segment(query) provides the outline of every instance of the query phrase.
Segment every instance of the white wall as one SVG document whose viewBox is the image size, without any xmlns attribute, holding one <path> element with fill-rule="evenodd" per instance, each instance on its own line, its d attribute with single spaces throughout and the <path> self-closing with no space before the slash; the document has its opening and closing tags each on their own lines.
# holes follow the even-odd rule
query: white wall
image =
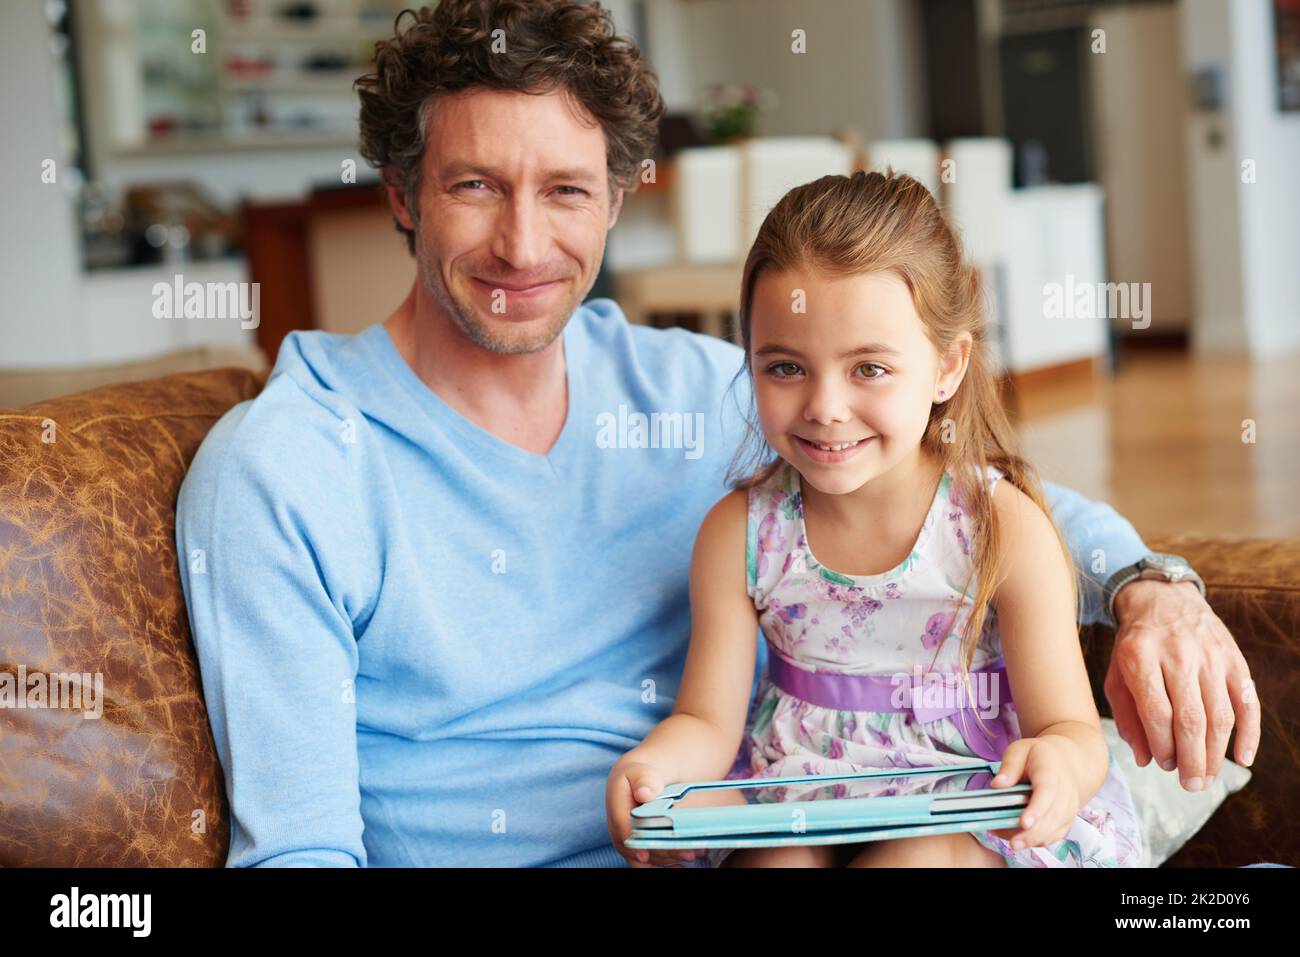
<svg viewBox="0 0 1300 957">
<path fill-rule="evenodd" d="M 1173 3 L 1101 7 L 1090 15 L 1090 26 L 1105 30 L 1106 51 L 1090 54 L 1099 178 L 1105 193 L 1109 278 L 1115 281 L 1151 283 L 1151 334 L 1187 331 L 1192 311 L 1189 260 L 1186 153 L 1182 141 L 1187 122 L 1187 97 L 1179 46 L 1179 13 Z M 1121 329 L 1128 320 L 1118 320 L 1114 325 Z"/>
<path fill-rule="evenodd" d="M 1237 184 L 1240 206 L 1241 254 L 1246 326 L 1252 354 L 1262 357 L 1300 348 L 1300 113 L 1278 112 L 1272 12 L 1268 0 L 1239 0 L 1232 4 L 1233 106 L 1237 113 Z M 1243 160 L 1255 161 L 1257 182 L 1241 183 L 1240 165 Z"/>
<path fill-rule="evenodd" d="M 1278 113 L 1271 9 L 1268 0 L 1181 0 L 1183 59 L 1188 74 L 1200 67 L 1220 66 L 1226 85 L 1226 109 L 1217 113 L 1192 113 L 1187 132 L 1194 307 L 1193 344 L 1199 352 L 1249 354 L 1260 358 L 1300 348 L 1300 184 L 1295 179 L 1300 166 L 1300 114 Z M 1254 160 L 1257 182 L 1242 183 L 1242 160 Z M 1213 145 L 1215 134 L 1222 138 L 1222 145 Z"/>
<path fill-rule="evenodd" d="M 78 341 L 80 300 L 80 262 L 70 202 L 65 190 L 68 170 L 64 151 L 61 108 L 57 88 L 60 78 L 57 62 L 50 49 L 49 29 L 40 5 L 34 2 L 0 4 L 0 127 L 5 133 L 0 138 L 0 207 L 4 214 L 0 264 L 0 366 L 10 367 L 56 363 L 66 355 L 70 343 Z M 42 162 L 48 158 L 57 162 L 57 184 L 41 182 Z"/>
<path fill-rule="evenodd" d="M 914 0 L 871 0 L 876 65 L 875 78 L 878 83 L 881 112 L 879 130 L 868 138 L 901 139 L 915 137 L 927 132 L 927 82 L 925 74 L 920 4 Z"/>
<path fill-rule="evenodd" d="M 694 108 L 704 90 L 713 83 L 748 81 L 777 93 L 775 109 L 763 117 L 761 131 L 768 135 L 826 135 L 842 125 L 857 126 L 868 140 L 918 136 L 924 125 L 924 84 L 919 16 L 914 0 L 806 0 L 797 4 L 784 0 L 648 0 L 647 11 L 650 57 L 664 82 L 664 98 L 672 110 Z M 805 30 L 808 50 L 800 55 L 790 51 L 794 29 Z"/>
</svg>

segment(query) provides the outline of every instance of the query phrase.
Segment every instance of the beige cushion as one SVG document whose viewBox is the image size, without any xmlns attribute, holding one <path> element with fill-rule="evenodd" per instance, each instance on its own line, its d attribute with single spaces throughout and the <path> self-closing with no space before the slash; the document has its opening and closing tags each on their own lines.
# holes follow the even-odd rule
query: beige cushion
<svg viewBox="0 0 1300 957">
<path fill-rule="evenodd" d="M 1219 774 L 1210 788 L 1197 792 L 1187 791 L 1182 787 L 1177 771 L 1166 772 L 1153 761 L 1142 767 L 1137 766 L 1131 747 L 1119 736 L 1114 719 L 1102 718 L 1101 727 L 1108 746 L 1129 786 L 1143 831 L 1145 848 L 1144 860 L 1146 867 L 1158 867 L 1175 853 L 1195 835 L 1230 794 L 1240 790 L 1251 779 L 1251 771 L 1225 758 Z"/>
</svg>

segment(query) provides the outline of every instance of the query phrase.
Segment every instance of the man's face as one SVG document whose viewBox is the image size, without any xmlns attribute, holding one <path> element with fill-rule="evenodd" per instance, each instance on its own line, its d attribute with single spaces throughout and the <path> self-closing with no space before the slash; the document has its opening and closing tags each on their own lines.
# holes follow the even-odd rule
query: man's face
<svg viewBox="0 0 1300 957">
<path fill-rule="evenodd" d="M 420 282 L 460 331 L 481 347 L 502 354 L 532 353 L 551 345 L 595 282 L 608 232 L 616 219 L 622 193 L 610 207 L 604 130 L 591 118 L 574 115 L 581 107 L 561 91 L 543 95 L 472 89 L 440 98 L 433 107 L 427 131 L 419 201 L 416 253 Z M 412 226 L 408 212 L 398 209 L 404 223 Z"/>
</svg>

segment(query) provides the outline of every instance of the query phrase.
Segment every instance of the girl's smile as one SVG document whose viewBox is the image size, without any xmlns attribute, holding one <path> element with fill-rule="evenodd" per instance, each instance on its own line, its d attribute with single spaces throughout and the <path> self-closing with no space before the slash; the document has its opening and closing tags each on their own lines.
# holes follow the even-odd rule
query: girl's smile
<svg viewBox="0 0 1300 957">
<path fill-rule="evenodd" d="M 811 460 L 820 464 L 829 464 L 846 461 L 864 449 L 874 436 L 870 436 L 856 440 L 832 442 L 815 441 L 795 434 L 796 446 Z"/>
</svg>

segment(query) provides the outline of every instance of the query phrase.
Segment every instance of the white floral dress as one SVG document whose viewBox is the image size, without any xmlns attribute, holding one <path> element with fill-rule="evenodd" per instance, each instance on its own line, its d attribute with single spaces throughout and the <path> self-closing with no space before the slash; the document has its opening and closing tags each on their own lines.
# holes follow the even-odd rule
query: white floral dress
<svg viewBox="0 0 1300 957">
<path fill-rule="evenodd" d="M 975 581 L 963 590 L 971 571 L 971 523 L 956 496 L 951 476 L 945 472 L 910 555 L 894 569 L 872 576 L 843 575 L 820 564 L 807 545 L 798 471 L 785 462 L 769 480 L 749 490 L 746 579 L 770 650 L 799 668 L 857 675 L 894 675 L 921 671 L 959 672 L 960 632 L 973 604 Z M 762 677 L 732 777 L 770 777 L 963 763 L 978 757 L 951 716 L 923 722 L 911 711 L 851 711 L 813 705 L 775 686 L 767 672 Z M 1054 844 L 1013 851 L 1009 842 L 984 830 L 970 833 L 1014 867 L 1141 867 L 1143 842 L 1131 795 L 1112 755 L 1106 781 L 1080 811 L 1066 836 Z M 995 615 L 991 609 L 971 664 L 971 672 L 1002 663 Z M 1014 702 L 1005 699 L 993 720 L 1004 742 L 1020 738 Z M 991 490 L 1002 474 L 992 468 L 988 475 Z M 709 855 L 716 865 L 728 852 Z"/>
</svg>

